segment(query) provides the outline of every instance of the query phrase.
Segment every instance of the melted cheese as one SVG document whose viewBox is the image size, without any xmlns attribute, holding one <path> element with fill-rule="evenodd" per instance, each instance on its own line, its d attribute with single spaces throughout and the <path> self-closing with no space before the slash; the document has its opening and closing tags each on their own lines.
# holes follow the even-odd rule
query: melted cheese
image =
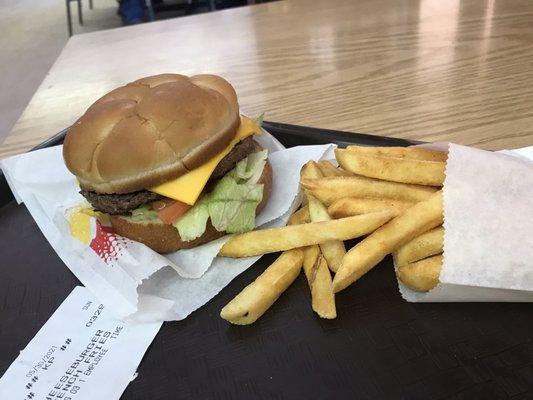
<svg viewBox="0 0 533 400">
<path fill-rule="evenodd" d="M 260 134 L 260 127 L 252 120 L 246 117 L 242 117 L 240 126 L 235 136 L 229 145 L 221 152 L 205 164 L 173 180 L 149 189 L 149 190 L 162 195 L 185 203 L 190 205 L 194 205 L 204 188 L 217 165 L 233 148 L 239 142 L 245 138 L 254 134 Z"/>
</svg>

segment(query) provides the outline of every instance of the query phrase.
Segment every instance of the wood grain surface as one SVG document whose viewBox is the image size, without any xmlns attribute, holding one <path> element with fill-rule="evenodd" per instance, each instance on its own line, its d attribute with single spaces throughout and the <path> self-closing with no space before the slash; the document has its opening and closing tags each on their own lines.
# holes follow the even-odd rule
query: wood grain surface
<svg viewBox="0 0 533 400">
<path fill-rule="evenodd" d="M 146 75 L 167 72 L 190 74 L 210 72 L 222 75 L 232 82 L 238 91 L 242 111 L 252 115 L 265 112 L 268 120 L 311 126 L 431 141 L 445 140 L 489 149 L 514 148 L 533 144 L 533 2 L 526 0 L 445 1 L 437 0 L 341 0 L 315 1 L 296 0 L 276 2 L 75 36 L 70 40 L 0 149 L 0 157 L 25 151 L 69 125 L 96 99 L 113 88 Z"/>
</svg>

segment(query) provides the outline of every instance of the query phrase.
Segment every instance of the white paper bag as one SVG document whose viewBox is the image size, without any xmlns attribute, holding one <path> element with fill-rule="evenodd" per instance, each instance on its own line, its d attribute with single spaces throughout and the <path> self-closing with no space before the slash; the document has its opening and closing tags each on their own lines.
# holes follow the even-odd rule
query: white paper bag
<svg viewBox="0 0 533 400">
<path fill-rule="evenodd" d="M 450 143 L 443 190 L 444 206 L 444 259 L 438 286 L 427 293 L 414 292 L 400 283 L 400 290 L 404 299 L 415 302 L 500 301 L 533 301 L 533 161 L 533 147 L 496 153 Z"/>
</svg>

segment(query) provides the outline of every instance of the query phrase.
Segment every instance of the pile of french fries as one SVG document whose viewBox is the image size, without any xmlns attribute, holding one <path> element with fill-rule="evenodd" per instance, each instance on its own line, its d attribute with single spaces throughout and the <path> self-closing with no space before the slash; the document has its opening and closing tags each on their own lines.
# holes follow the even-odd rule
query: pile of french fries
<svg viewBox="0 0 533 400">
<path fill-rule="evenodd" d="M 310 287 L 312 309 L 322 318 L 336 318 L 335 294 L 354 283 L 389 254 L 393 255 L 398 279 L 411 289 L 424 292 L 434 288 L 438 282 L 442 264 L 443 242 L 443 208 L 442 189 L 447 153 L 418 148 L 349 146 L 345 149 L 336 149 L 335 153 L 339 168 L 327 161 L 309 161 L 301 170 L 301 185 L 305 194 L 301 208 L 292 215 L 286 227 L 258 230 L 234 236 L 221 248 L 220 255 L 230 257 L 247 257 L 282 251 L 278 259 L 221 310 L 221 317 L 235 324 L 250 324 L 256 321 L 292 283 L 303 269 Z M 366 236 L 353 247 L 347 251 L 345 241 Z"/>
</svg>

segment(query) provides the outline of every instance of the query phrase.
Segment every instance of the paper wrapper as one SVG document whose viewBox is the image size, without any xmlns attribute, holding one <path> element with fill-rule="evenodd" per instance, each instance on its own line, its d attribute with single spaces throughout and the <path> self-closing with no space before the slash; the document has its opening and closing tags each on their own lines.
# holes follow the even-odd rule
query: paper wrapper
<svg viewBox="0 0 533 400">
<path fill-rule="evenodd" d="M 411 302 L 508 301 L 533 302 L 533 147 L 495 153 L 458 145 L 450 144 L 443 191 L 444 203 L 444 258 L 439 285 L 427 293 L 419 293 L 399 284 L 402 297 Z"/>
<path fill-rule="evenodd" d="M 168 320 L 181 320 L 211 299 L 233 279 L 254 263 L 259 257 L 236 259 L 217 257 L 218 252 L 229 236 L 190 250 L 183 250 L 163 256 L 141 244 L 118 236 L 91 217 L 92 233 L 87 245 L 70 235 L 69 214 L 71 209 L 84 200 L 78 193 L 79 189 L 74 177 L 65 167 L 62 156 L 62 147 L 58 146 L 12 157 L 1 161 L 0 165 L 18 202 L 23 202 L 54 249 L 68 267 L 89 290 L 119 318 L 141 321 Z M 272 193 L 266 207 L 256 218 L 256 225 L 261 227 L 285 225 L 288 218 L 299 202 L 299 171 L 304 163 L 312 159 L 332 158 L 334 145 L 295 147 L 287 150 L 274 138 L 266 132 L 256 138 L 269 152 L 269 159 L 273 169 L 273 184 Z"/>
</svg>

